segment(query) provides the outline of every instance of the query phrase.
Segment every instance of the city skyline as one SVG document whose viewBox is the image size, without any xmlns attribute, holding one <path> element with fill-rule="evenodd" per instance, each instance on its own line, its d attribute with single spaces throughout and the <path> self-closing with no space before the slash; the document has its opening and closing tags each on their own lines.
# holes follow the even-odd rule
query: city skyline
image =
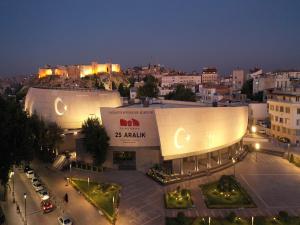
<svg viewBox="0 0 300 225">
<path fill-rule="evenodd" d="M 258 66 L 267 71 L 279 69 L 299 69 L 300 48 L 297 44 L 300 40 L 300 30 L 297 25 L 300 20 L 300 16 L 297 10 L 300 6 L 300 2 L 264 1 L 242 2 L 236 1 L 190 1 L 188 5 L 180 1 L 166 2 L 155 1 L 147 2 L 132 1 L 128 2 L 103 2 L 90 0 L 86 3 L 81 1 L 56 1 L 46 2 L 28 1 L 24 2 L 4 1 L 0 3 L 0 27 L 3 32 L 0 38 L 0 76 L 10 76 L 37 73 L 39 67 L 49 64 L 53 65 L 82 64 L 97 61 L 101 63 L 112 61 L 121 64 L 121 68 L 158 63 L 174 69 L 190 72 L 195 70 L 200 72 L 204 66 L 216 66 L 222 75 L 230 73 L 232 69 L 238 67 L 248 69 Z"/>
</svg>

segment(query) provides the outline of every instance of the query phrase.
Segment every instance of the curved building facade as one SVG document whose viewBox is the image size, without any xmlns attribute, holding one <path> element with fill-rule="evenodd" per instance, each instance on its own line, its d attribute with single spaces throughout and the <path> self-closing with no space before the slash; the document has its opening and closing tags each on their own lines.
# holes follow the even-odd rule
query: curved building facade
<svg viewBox="0 0 300 225">
<path fill-rule="evenodd" d="M 107 166 L 114 167 L 126 164 L 126 160 L 132 160 L 132 166 L 143 171 L 157 163 L 171 162 L 173 169 L 183 162 L 181 160 L 185 159 L 188 161 L 196 157 L 205 158 L 208 154 L 217 159 L 217 163 L 221 163 L 222 158 L 230 160 L 235 150 L 241 150 L 241 141 L 246 132 L 248 121 L 248 107 L 244 106 L 232 107 L 203 107 L 194 105 L 158 104 L 154 104 L 149 107 L 143 107 L 135 106 L 115 108 L 101 108 L 101 113 L 102 121 L 110 137 L 110 149 Z"/>
<path fill-rule="evenodd" d="M 118 92 L 113 91 L 78 89 L 60 89 L 38 88 L 30 88 L 26 96 L 25 103 L 25 109 L 31 116 L 34 112 L 45 120 L 51 122 L 55 122 L 64 129 L 74 129 L 81 128 L 83 122 L 90 116 L 95 116 L 101 118 L 100 115 L 99 108 L 104 107 L 116 107 L 121 106 L 121 100 Z"/>
</svg>

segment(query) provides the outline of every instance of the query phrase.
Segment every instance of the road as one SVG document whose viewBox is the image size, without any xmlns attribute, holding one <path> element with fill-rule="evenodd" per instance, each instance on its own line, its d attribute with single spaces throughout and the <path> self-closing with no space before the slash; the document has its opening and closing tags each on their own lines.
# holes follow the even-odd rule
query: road
<svg viewBox="0 0 300 225">
<path fill-rule="evenodd" d="M 40 202 L 41 202 L 40 198 L 33 188 L 31 182 L 21 170 L 15 169 L 15 174 L 14 179 L 15 185 L 15 195 L 16 205 L 19 205 L 22 216 L 24 217 L 25 206 L 24 193 L 26 193 L 26 198 L 27 224 L 30 225 L 40 224 L 47 225 L 51 225 L 55 222 L 57 221 L 58 213 L 59 215 L 58 209 L 46 214 L 43 213 L 40 207 Z"/>
</svg>

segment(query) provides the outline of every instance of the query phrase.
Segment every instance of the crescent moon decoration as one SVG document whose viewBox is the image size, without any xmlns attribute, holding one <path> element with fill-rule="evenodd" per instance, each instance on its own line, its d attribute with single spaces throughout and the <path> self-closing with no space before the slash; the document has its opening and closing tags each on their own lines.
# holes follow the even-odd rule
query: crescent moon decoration
<svg viewBox="0 0 300 225">
<path fill-rule="evenodd" d="M 67 105 L 64 104 L 61 98 L 57 97 L 55 100 L 54 105 L 56 114 L 60 116 L 64 115 L 64 114 L 67 110 Z M 65 111 L 59 111 L 58 106 L 59 103 L 63 105 L 63 110 Z"/>
<path fill-rule="evenodd" d="M 174 143 L 176 148 L 179 149 L 183 148 L 184 146 L 184 144 L 180 144 L 179 141 L 179 136 L 184 135 L 186 136 L 184 138 L 185 142 L 189 142 L 191 138 L 191 135 L 187 133 L 185 129 L 183 128 L 178 128 L 175 133 L 174 138 Z"/>
</svg>

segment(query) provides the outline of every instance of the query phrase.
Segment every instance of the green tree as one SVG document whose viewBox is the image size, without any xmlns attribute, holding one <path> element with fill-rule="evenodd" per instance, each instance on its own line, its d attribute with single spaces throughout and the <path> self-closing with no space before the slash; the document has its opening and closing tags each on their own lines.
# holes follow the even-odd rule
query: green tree
<svg viewBox="0 0 300 225">
<path fill-rule="evenodd" d="M 153 76 L 151 75 L 149 75 L 144 78 L 144 85 L 138 88 L 137 93 L 138 97 L 157 97 L 159 92 L 158 87 L 158 83 L 157 79 Z"/>
<path fill-rule="evenodd" d="M 112 81 L 112 90 L 116 90 L 117 88 L 117 87 L 114 81 Z"/>
<path fill-rule="evenodd" d="M 123 85 L 125 84 L 121 83 L 120 82 L 118 89 L 119 92 L 122 97 L 129 97 L 130 93 L 130 89 L 127 87 Z"/>
<path fill-rule="evenodd" d="M 50 162 L 48 161 L 53 161 L 56 155 L 56 151 L 61 143 L 62 143 L 63 139 L 62 137 L 63 131 L 57 124 L 52 122 L 48 123 L 46 123 L 40 118 L 35 114 L 33 114 L 30 119 L 30 125 L 32 130 L 33 140 L 33 146 L 34 152 L 36 157 L 43 161 Z"/>
<path fill-rule="evenodd" d="M 243 85 L 241 91 L 241 93 L 246 95 L 248 99 L 252 99 L 253 97 L 253 79 L 250 79 L 246 81 Z"/>
<path fill-rule="evenodd" d="M 195 102 L 196 100 L 196 96 L 194 92 L 189 88 L 185 88 L 184 85 L 180 85 L 182 84 L 178 85 L 177 85 L 175 90 L 172 92 L 171 92 L 165 96 L 165 99 L 171 100 L 188 101 Z"/>
<path fill-rule="evenodd" d="M 82 127 L 82 131 L 84 135 L 84 144 L 86 151 L 92 154 L 94 159 L 95 164 L 103 164 L 103 163 L 106 159 L 107 150 L 109 146 L 109 138 L 104 127 L 101 125 L 98 118 L 89 118 L 83 123 Z"/>
<path fill-rule="evenodd" d="M 8 172 L 12 165 L 16 165 L 20 164 L 22 160 L 28 161 L 32 160 L 33 154 L 33 139 L 32 130 L 30 126 L 29 120 L 26 114 L 20 105 L 14 101 L 6 100 L 0 96 L 0 147 L 1 154 L 0 173 L 0 180 L 2 184 L 6 184 L 8 177 Z"/>
<path fill-rule="evenodd" d="M 254 94 L 253 93 L 253 79 L 250 79 L 246 81 L 243 85 L 241 91 L 241 93 L 246 95 L 248 99 L 255 101 L 263 102 L 261 101 L 263 101 L 263 97 L 264 97 L 263 91 L 260 91 Z"/>
</svg>

